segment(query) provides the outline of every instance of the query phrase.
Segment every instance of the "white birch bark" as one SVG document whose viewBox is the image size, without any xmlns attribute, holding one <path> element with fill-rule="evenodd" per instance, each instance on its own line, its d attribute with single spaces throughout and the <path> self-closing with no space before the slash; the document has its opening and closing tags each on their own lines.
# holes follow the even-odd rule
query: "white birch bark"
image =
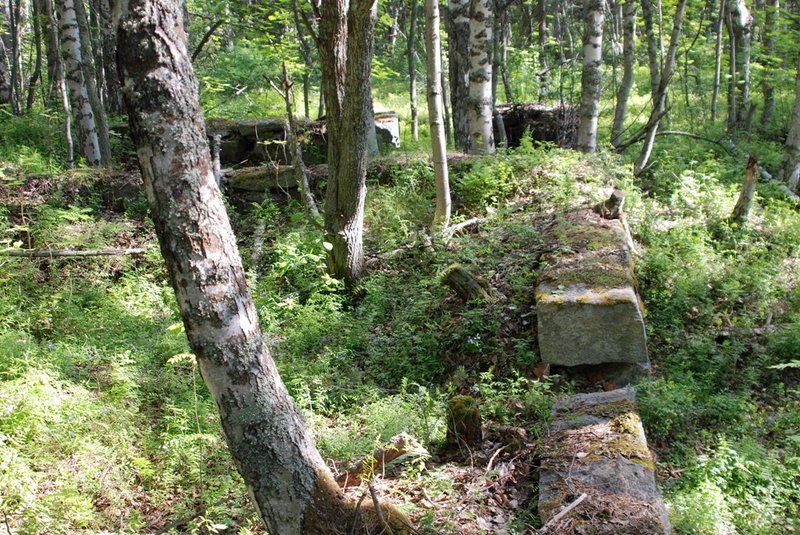
<svg viewBox="0 0 800 535">
<path fill-rule="evenodd" d="M 83 73 L 80 37 L 74 4 L 74 0 L 58 0 L 59 16 L 59 26 L 66 76 L 75 123 L 78 134 L 78 140 L 81 154 L 89 166 L 99 166 L 101 162 L 101 156 L 96 125 Z"/>
<path fill-rule="evenodd" d="M 442 68 L 441 63 L 441 45 L 438 0 L 425 0 L 425 14 L 426 18 L 425 37 L 427 64 L 427 101 L 432 144 L 433 161 L 436 183 L 436 208 L 432 227 L 437 230 L 443 230 L 448 227 L 451 213 L 451 203 L 447 160 L 446 155 L 446 141 L 443 117 L 443 99 L 441 79 Z"/>
<path fill-rule="evenodd" d="M 602 43 L 604 20 L 604 0 L 585 0 L 584 7 L 583 61 L 581 97 L 580 122 L 578 133 L 577 148 L 584 152 L 590 153 L 595 152 L 597 145 L 597 125 L 599 109 L 599 100 L 601 87 Z"/>
<path fill-rule="evenodd" d="M 495 150 L 493 131 L 492 64 L 492 0 L 470 0 L 469 20 L 470 32 L 469 48 L 470 60 L 469 83 L 469 107 L 468 111 L 469 125 L 469 152 L 473 154 L 493 154 Z"/>
<path fill-rule="evenodd" d="M 118 58 L 123 91 L 153 221 L 188 338 L 203 377 L 218 408 L 225 439 L 260 516 L 272 535 L 329 534 L 348 533 L 356 518 L 357 509 L 343 498 L 334 479 L 315 447 L 309 431 L 278 374 L 262 332 L 223 201 L 213 175 L 207 140 L 178 3 L 173 0 L 117 0 Z M 384 506 L 384 515 L 394 528 L 401 514 Z"/>
</svg>

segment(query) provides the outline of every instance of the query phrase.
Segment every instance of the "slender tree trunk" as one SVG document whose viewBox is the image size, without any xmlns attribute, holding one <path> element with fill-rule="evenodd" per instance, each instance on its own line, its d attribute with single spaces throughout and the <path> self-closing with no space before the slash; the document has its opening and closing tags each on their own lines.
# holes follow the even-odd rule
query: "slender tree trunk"
<svg viewBox="0 0 800 535">
<path fill-rule="evenodd" d="M 450 96 L 454 141 L 456 148 L 464 152 L 470 152 L 469 99 L 470 84 L 469 80 L 470 68 L 470 54 L 469 50 L 470 28 L 469 10 L 470 0 L 449 0 L 446 22 L 448 41 L 449 77 Z"/>
<path fill-rule="evenodd" d="M 753 26 L 753 18 L 748 9 L 744 0 L 728 0 L 728 5 L 730 25 L 729 26 L 731 46 L 731 66 L 732 86 L 734 93 L 731 99 L 731 109 L 733 113 L 729 113 L 729 127 L 732 131 L 740 127 L 743 119 L 748 115 L 750 104 L 750 71 L 751 41 Z"/>
<path fill-rule="evenodd" d="M 711 122 L 714 123 L 717 118 L 717 103 L 720 85 L 721 75 L 722 53 L 722 33 L 726 12 L 725 8 L 726 0 L 719 0 L 719 6 L 718 19 L 716 27 L 715 65 L 715 76 L 712 90 L 711 105 Z"/>
<path fill-rule="evenodd" d="M 137 146 L 141 170 L 156 230 L 188 338 L 203 377 L 217 405 L 227 444 L 262 519 L 273 535 L 347 533 L 355 519 L 355 507 L 342 498 L 335 480 L 317 451 L 301 415 L 281 381 L 263 335 L 221 195 L 215 183 L 191 65 L 176 3 L 168 0 L 131 0 L 121 5 L 118 26 L 119 66 L 133 139 Z M 390 523 L 400 517 L 395 510 L 387 508 Z"/>
<path fill-rule="evenodd" d="M 65 167 L 69 169 L 74 168 L 74 145 L 72 133 L 71 117 L 71 113 L 68 95 L 64 73 L 63 63 L 59 63 L 56 72 L 58 89 L 61 100 L 62 110 L 64 114 L 64 126 L 66 146 L 66 158 Z"/>
<path fill-rule="evenodd" d="M 283 81 L 282 94 L 285 102 L 289 127 L 289 141 L 295 178 L 299 189 L 301 193 L 304 207 L 307 213 L 313 219 L 319 218 L 320 214 L 309 185 L 308 174 L 303 158 L 302 151 L 298 137 L 298 126 L 294 113 L 293 98 L 292 93 L 293 83 L 288 73 L 285 62 L 282 67 L 284 77 Z"/>
<path fill-rule="evenodd" d="M 409 77 L 409 90 L 411 114 L 411 121 L 412 139 L 416 142 L 419 138 L 417 102 L 416 63 L 416 44 L 417 22 L 417 12 L 418 4 L 417 0 L 410 0 L 410 8 L 409 27 L 407 37 L 407 57 Z"/>
<path fill-rule="evenodd" d="M 500 50 L 499 59 L 497 67 L 499 68 L 503 84 L 505 99 L 507 103 L 513 102 L 513 93 L 508 65 L 508 45 L 510 34 L 510 16 L 508 8 L 503 10 L 499 27 L 500 34 L 497 40 L 497 45 Z"/>
<path fill-rule="evenodd" d="M 66 77 L 79 142 L 80 152 L 89 166 L 99 166 L 102 160 L 93 110 L 89 98 L 83 72 L 80 37 L 74 4 L 74 0 L 58 0 L 58 4 L 60 17 L 59 24 Z"/>
<path fill-rule="evenodd" d="M 539 70 L 539 81 L 538 98 L 540 102 L 544 102 L 549 93 L 550 77 L 550 71 L 548 63 L 548 48 L 547 44 L 548 40 L 547 13 L 547 0 L 538 0 L 537 10 L 538 12 L 538 37 L 540 53 Z"/>
<path fill-rule="evenodd" d="M 100 34 L 102 46 L 102 54 L 105 59 L 103 63 L 106 93 L 106 97 L 105 102 L 108 107 L 108 111 L 114 114 L 121 114 L 124 110 L 120 81 L 116 59 L 116 35 L 113 29 L 110 0 L 98 0 L 100 25 L 101 30 Z"/>
<path fill-rule="evenodd" d="M 372 36 L 375 20 L 374 0 L 350 0 L 349 5 L 347 0 L 330 0 L 323 3 L 319 34 L 319 53 L 322 61 L 327 117 L 329 177 L 327 185 L 325 209 L 325 234 L 328 251 L 328 268 L 331 274 L 344 279 L 349 285 L 357 282 L 363 274 L 364 266 L 363 243 L 363 220 L 366 191 L 366 175 L 368 143 L 368 121 L 373 121 L 371 111 L 371 89 L 370 78 L 373 40 Z"/>
<path fill-rule="evenodd" d="M 625 0 L 623 20 L 623 77 L 617 95 L 617 100 L 611 136 L 612 145 L 616 147 L 621 141 L 627 110 L 629 96 L 633 85 L 634 77 L 635 45 L 636 7 L 635 0 Z"/>
<path fill-rule="evenodd" d="M 583 62 L 580 119 L 577 144 L 578 149 L 584 152 L 592 153 L 596 151 L 597 126 L 601 85 L 602 43 L 604 20 L 604 2 L 600 0 L 585 0 L 584 7 Z"/>
<path fill-rule="evenodd" d="M 22 33 L 27 22 L 27 3 L 23 0 L 9 0 L 8 8 L 8 22 L 10 41 L 6 46 L 10 55 L 9 59 L 10 67 L 10 84 L 11 90 L 10 101 L 13 114 L 20 115 L 22 111 L 22 100 L 24 97 L 24 77 L 22 59 Z"/>
<path fill-rule="evenodd" d="M 682 30 L 685 9 L 687 0 L 678 0 L 669 47 L 664 65 L 660 75 L 657 96 L 647 127 L 647 133 L 638 159 L 634 166 L 634 174 L 639 175 L 646 167 L 652 151 L 659 124 L 667 109 L 667 98 L 669 87 L 676 65 L 677 50 Z"/>
<path fill-rule="evenodd" d="M 449 224 L 451 209 L 451 200 L 450 196 L 443 111 L 444 103 L 441 80 L 442 76 L 440 27 L 438 0 L 425 0 L 425 14 L 426 18 L 425 35 L 427 66 L 427 101 L 432 144 L 433 164 L 436 181 L 436 208 L 432 227 L 437 230 L 445 230 Z"/>
<path fill-rule="evenodd" d="M 9 62 L 4 40 L 0 36 L 0 105 L 9 104 L 11 99 L 11 75 Z"/>
<path fill-rule="evenodd" d="M 651 86 L 651 95 L 654 105 L 656 98 L 659 85 L 659 81 L 660 63 L 657 45 L 657 38 L 654 28 L 654 19 L 651 0 L 641 0 L 643 18 L 647 43 L 648 67 L 649 67 Z"/>
<path fill-rule="evenodd" d="M 444 119 L 444 125 L 446 140 L 446 147 L 449 145 L 452 139 L 451 128 L 451 115 L 449 107 L 449 85 L 446 79 L 445 74 L 446 68 L 441 69 L 440 81 L 442 92 Z M 442 55 L 441 59 L 443 59 Z"/>
<path fill-rule="evenodd" d="M 469 52 L 470 56 L 469 87 L 469 106 L 468 113 L 469 119 L 470 153 L 477 154 L 493 154 L 495 150 L 493 133 L 492 60 L 491 52 L 492 38 L 492 0 L 470 0 L 469 20 L 470 32 Z"/>
<path fill-rule="evenodd" d="M 764 108 L 761 117 L 761 124 L 762 128 L 768 128 L 771 123 L 775 108 L 775 98 L 774 79 L 775 71 L 778 67 L 774 58 L 775 50 L 776 23 L 780 6 L 779 0 L 766 0 L 765 16 L 764 21 L 763 52 L 764 59 L 763 61 L 765 70 L 762 83 L 762 87 L 764 102 Z"/>
<path fill-rule="evenodd" d="M 497 133 L 496 145 L 507 148 L 508 144 L 503 117 L 498 111 L 496 106 L 498 93 L 497 89 L 500 76 L 500 61 L 501 49 L 499 40 L 502 39 L 502 21 L 506 16 L 504 6 L 500 5 L 497 0 L 493 0 L 493 5 L 495 12 L 493 19 L 493 31 L 492 35 L 496 37 L 492 48 L 492 66 L 491 83 L 493 128 Z"/>
<path fill-rule="evenodd" d="M 41 75 L 42 58 L 41 39 L 41 20 L 38 0 L 33 0 L 31 4 L 33 17 L 32 22 L 34 33 L 34 51 L 35 55 L 34 64 L 34 68 L 29 80 L 27 91 L 28 91 L 26 105 L 26 110 L 30 111 L 33 107 L 35 100 L 35 93 L 36 85 Z"/>
<path fill-rule="evenodd" d="M 784 152 L 780 172 L 780 177 L 792 191 L 798 193 L 798 182 L 800 182 L 800 57 L 798 57 L 797 73 L 796 78 L 795 100 L 787 137 L 784 148 Z"/>
<path fill-rule="evenodd" d="M 101 102 L 96 82 L 96 72 L 92 65 L 93 55 L 92 51 L 90 30 L 83 0 L 73 0 L 80 41 L 79 42 L 82 60 L 81 65 L 86 85 L 87 93 L 96 121 L 98 140 L 100 148 L 102 165 L 111 166 L 111 153 L 108 120 L 106 112 Z"/>
<path fill-rule="evenodd" d="M 300 17 L 299 7 L 296 0 L 292 0 L 292 10 L 295 29 L 298 35 L 300 52 L 301 56 L 306 64 L 303 69 L 303 97 L 304 113 L 306 118 L 310 118 L 310 73 L 314 60 L 311 45 L 304 26 Z"/>
</svg>

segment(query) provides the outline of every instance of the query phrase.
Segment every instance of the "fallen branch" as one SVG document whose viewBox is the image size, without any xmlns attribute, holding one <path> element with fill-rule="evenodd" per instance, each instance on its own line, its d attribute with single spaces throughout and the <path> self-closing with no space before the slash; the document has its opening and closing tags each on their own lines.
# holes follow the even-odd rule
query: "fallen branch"
<svg viewBox="0 0 800 535">
<path fill-rule="evenodd" d="M 142 248 L 133 248 L 129 249 L 108 249 L 86 250 L 33 250 L 13 249 L 0 251 L 0 256 L 37 258 L 74 257 L 103 256 L 115 256 L 144 254 L 146 250 Z"/>
<path fill-rule="evenodd" d="M 554 526 L 568 514 L 584 501 L 588 497 L 586 493 L 582 493 L 579 497 L 568 505 L 537 531 L 540 534 L 544 534 L 548 532 L 548 530 Z"/>
<path fill-rule="evenodd" d="M 413 437 L 405 433 L 401 433 L 391 439 L 387 445 L 378 449 L 369 456 L 357 463 L 352 469 L 337 476 L 336 480 L 339 486 L 343 488 L 359 485 L 365 479 L 371 479 L 374 474 L 381 472 L 386 465 L 406 455 L 422 456 L 428 454 L 427 450 Z"/>
</svg>

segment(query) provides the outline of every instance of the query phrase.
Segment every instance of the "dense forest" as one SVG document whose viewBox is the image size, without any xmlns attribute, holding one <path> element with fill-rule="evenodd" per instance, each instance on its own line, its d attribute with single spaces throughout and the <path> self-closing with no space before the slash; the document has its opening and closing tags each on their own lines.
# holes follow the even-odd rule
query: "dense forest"
<svg viewBox="0 0 800 535">
<path fill-rule="evenodd" d="M 505 534 L 784 534 L 800 530 L 800 8 L 794 0 L 252 0 L 0 0 L 0 533 Z"/>
</svg>

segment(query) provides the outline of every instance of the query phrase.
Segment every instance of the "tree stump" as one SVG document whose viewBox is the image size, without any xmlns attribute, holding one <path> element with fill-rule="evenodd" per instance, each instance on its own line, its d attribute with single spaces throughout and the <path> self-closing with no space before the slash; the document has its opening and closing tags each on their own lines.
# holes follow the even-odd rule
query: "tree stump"
<svg viewBox="0 0 800 535">
<path fill-rule="evenodd" d="M 481 419 L 479 405 L 476 399 L 470 396 L 464 395 L 457 395 L 450 400 L 447 407 L 447 430 L 446 443 L 450 446 L 476 446 L 482 439 Z"/>
<path fill-rule="evenodd" d="M 747 221 L 755 192 L 757 176 L 757 160 L 751 155 L 748 160 L 745 176 L 739 198 L 729 219 L 731 222 L 741 226 L 747 223 Z"/>
<path fill-rule="evenodd" d="M 478 297 L 489 299 L 491 298 L 491 289 L 488 283 L 483 279 L 477 276 L 473 275 L 462 266 L 455 263 L 447 269 L 442 277 L 442 283 L 452 289 L 464 302 L 468 302 Z"/>
</svg>

